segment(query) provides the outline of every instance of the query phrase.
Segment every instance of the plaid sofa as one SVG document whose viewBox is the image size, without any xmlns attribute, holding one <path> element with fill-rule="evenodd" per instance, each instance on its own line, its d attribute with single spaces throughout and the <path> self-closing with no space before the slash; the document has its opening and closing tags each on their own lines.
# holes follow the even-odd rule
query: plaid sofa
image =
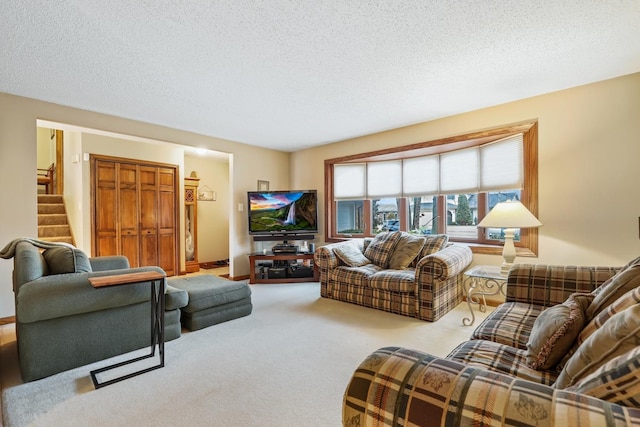
<svg viewBox="0 0 640 427">
<path fill-rule="evenodd" d="M 640 346 L 635 348 L 596 369 L 589 377 L 569 387 L 553 386 L 572 352 L 554 370 L 532 370 L 525 361 L 526 346 L 535 319 L 547 307 L 562 303 L 574 292 L 590 292 L 597 295 L 621 269 L 605 267 L 582 267 L 515 265 L 508 276 L 507 299 L 476 328 L 469 341 L 463 342 L 445 358 L 439 358 L 416 350 L 394 347 L 381 348 L 367 357 L 355 371 L 346 390 L 343 403 L 343 426 L 538 426 L 623 426 L 640 425 Z M 640 303 L 640 288 L 629 290 L 626 304 L 620 304 L 621 297 L 598 316 L 606 320 L 616 311 Z M 592 321 L 583 331 L 591 327 Z"/>
<path fill-rule="evenodd" d="M 450 244 L 443 249 L 419 259 L 414 266 L 403 270 L 382 269 L 374 264 L 357 267 L 348 267 L 333 251 L 342 245 L 357 245 L 363 253 L 366 247 L 367 239 L 355 239 L 350 241 L 335 243 L 323 246 L 317 249 L 314 255 L 314 260 L 320 272 L 321 296 L 428 321 L 435 321 L 462 302 L 461 275 L 472 260 L 471 250 L 466 246 Z"/>
</svg>

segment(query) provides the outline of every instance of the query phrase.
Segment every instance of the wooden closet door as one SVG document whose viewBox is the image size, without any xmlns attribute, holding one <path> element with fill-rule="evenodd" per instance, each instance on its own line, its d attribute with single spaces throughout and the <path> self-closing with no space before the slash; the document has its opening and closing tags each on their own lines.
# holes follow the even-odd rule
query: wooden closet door
<svg viewBox="0 0 640 427">
<path fill-rule="evenodd" d="M 176 208 L 175 169 L 159 167 L 158 172 L 159 185 L 158 190 L 159 204 L 158 233 L 159 243 L 158 247 L 159 255 L 159 266 L 164 269 L 167 275 L 178 275 L 178 270 L 176 264 L 176 237 L 175 233 L 176 225 Z"/>
<path fill-rule="evenodd" d="M 147 166 L 139 166 L 139 178 L 140 188 L 139 192 L 140 202 L 140 257 L 141 265 L 148 266 L 159 265 L 158 252 L 158 211 L 159 207 L 158 200 L 158 168 Z"/>
<path fill-rule="evenodd" d="M 119 253 L 127 257 L 131 267 L 136 267 L 140 266 L 139 250 L 140 244 L 139 236 L 138 187 L 138 166 L 130 164 L 118 164 L 118 185 L 119 191 L 118 195 L 119 215 L 119 227 L 120 249 Z"/>
<path fill-rule="evenodd" d="M 177 255 L 177 212 L 176 208 L 177 168 L 171 165 L 156 165 L 148 163 L 140 163 L 135 160 L 103 157 L 92 159 L 93 180 L 92 197 L 94 204 L 93 226 L 94 256 L 123 255 L 127 257 L 132 267 L 145 266 L 161 266 L 169 276 L 179 274 Z"/>
<path fill-rule="evenodd" d="M 101 161 L 97 160 L 95 164 L 94 177 L 95 175 L 95 191 L 94 238 L 95 256 L 103 256 L 117 254 L 119 249 L 118 240 L 117 220 L 118 216 L 117 212 L 116 165 L 112 162 Z"/>
</svg>

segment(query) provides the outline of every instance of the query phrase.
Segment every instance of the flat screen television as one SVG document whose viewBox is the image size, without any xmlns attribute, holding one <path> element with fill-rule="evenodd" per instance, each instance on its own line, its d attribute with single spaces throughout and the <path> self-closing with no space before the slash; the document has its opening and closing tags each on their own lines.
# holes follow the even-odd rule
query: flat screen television
<svg viewBox="0 0 640 427">
<path fill-rule="evenodd" d="M 254 191 L 248 192 L 248 219 L 249 233 L 253 235 L 281 235 L 312 234 L 318 232 L 317 219 L 317 190 L 294 190 L 292 191 Z"/>
</svg>

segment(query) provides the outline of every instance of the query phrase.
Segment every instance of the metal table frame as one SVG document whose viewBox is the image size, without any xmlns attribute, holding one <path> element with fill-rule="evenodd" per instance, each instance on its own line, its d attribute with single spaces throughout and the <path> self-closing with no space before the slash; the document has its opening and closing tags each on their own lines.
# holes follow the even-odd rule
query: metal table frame
<svg viewBox="0 0 640 427">
<path fill-rule="evenodd" d="M 149 282 L 151 291 L 151 340 L 150 353 L 145 355 L 97 369 L 90 372 L 92 381 L 96 389 L 151 371 L 160 368 L 164 367 L 165 360 L 164 345 L 164 324 L 166 276 L 158 272 L 139 272 L 119 275 L 95 277 L 88 279 L 95 288 L 128 285 L 145 282 Z M 159 363 L 155 365 L 118 377 L 102 382 L 98 381 L 97 375 L 101 373 L 146 359 L 155 357 L 156 346 L 158 347 Z"/>
<path fill-rule="evenodd" d="M 500 266 L 479 265 L 472 268 L 464 273 L 466 277 L 463 282 L 464 286 L 468 285 L 466 292 L 467 303 L 471 314 L 471 318 L 466 317 L 462 319 L 463 326 L 469 326 L 474 324 L 475 320 L 472 304 L 477 304 L 480 311 L 485 313 L 487 304 L 485 297 L 495 295 L 501 293 L 506 296 L 505 286 L 507 282 L 507 277 L 500 274 Z"/>
</svg>

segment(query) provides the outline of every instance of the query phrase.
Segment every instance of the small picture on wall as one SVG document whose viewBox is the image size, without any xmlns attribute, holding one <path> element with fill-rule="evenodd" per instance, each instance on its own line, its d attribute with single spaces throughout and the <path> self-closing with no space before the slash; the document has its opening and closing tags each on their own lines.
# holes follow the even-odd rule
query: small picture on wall
<svg viewBox="0 0 640 427">
<path fill-rule="evenodd" d="M 205 186 L 198 189 L 197 196 L 197 200 L 200 201 L 215 201 L 217 196 L 215 191 L 212 191 L 209 187 Z"/>
<path fill-rule="evenodd" d="M 257 190 L 260 191 L 269 191 L 269 181 L 259 180 L 257 182 Z"/>
</svg>

